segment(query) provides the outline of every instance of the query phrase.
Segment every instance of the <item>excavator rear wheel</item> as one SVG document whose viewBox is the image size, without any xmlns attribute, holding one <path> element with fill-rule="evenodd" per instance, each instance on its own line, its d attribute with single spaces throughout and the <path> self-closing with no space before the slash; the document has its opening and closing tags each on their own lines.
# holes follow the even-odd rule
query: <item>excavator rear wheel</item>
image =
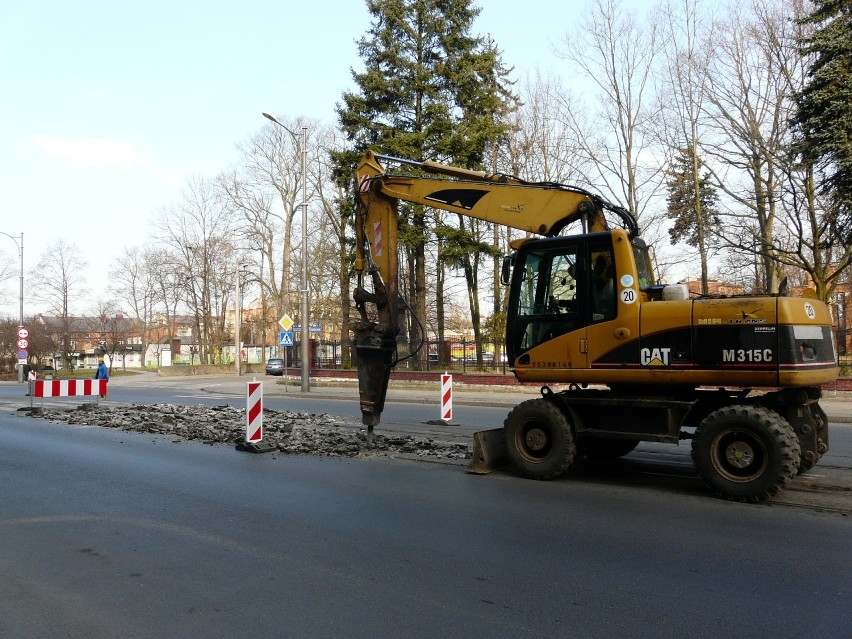
<svg viewBox="0 0 852 639">
<path fill-rule="evenodd" d="M 719 496 L 742 502 L 759 502 L 770 498 L 784 488 L 797 473 L 800 461 L 800 446 L 792 427 L 777 413 L 765 407 L 749 405 L 735 405 L 718 409 L 703 419 L 697 428 L 692 443 L 692 459 L 704 483 Z"/>
<path fill-rule="evenodd" d="M 572 425 L 567 417 L 553 401 L 542 398 L 528 400 L 515 407 L 506 418 L 504 425 L 507 453 L 512 465 L 525 477 L 544 480 L 555 478 L 567 471 L 571 466 L 576 455 L 576 447 Z"/>
</svg>

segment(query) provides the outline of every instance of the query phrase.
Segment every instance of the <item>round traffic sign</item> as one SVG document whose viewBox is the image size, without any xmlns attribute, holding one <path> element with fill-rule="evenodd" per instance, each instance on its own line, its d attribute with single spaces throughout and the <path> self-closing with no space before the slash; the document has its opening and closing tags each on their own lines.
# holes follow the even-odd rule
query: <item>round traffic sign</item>
<svg viewBox="0 0 852 639">
<path fill-rule="evenodd" d="M 17 345 L 19 349 L 26 349 L 28 346 L 28 340 L 24 338 L 22 338 L 17 341 Z"/>
<path fill-rule="evenodd" d="M 17 334 L 19 338 L 27 338 L 29 334 L 28 330 L 24 327 L 19 327 Z"/>
<path fill-rule="evenodd" d="M 17 352 L 18 359 L 24 359 L 28 358 L 28 351 L 23 349 L 22 349 Z"/>
</svg>

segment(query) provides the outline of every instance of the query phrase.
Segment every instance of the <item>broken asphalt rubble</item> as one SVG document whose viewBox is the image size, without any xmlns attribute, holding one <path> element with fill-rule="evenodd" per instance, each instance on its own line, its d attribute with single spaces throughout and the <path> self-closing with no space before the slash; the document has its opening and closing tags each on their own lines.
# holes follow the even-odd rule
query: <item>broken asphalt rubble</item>
<svg viewBox="0 0 852 639">
<path fill-rule="evenodd" d="M 435 459 L 466 460 L 471 459 L 471 445 L 464 443 L 439 441 L 431 438 L 420 438 L 409 435 L 373 433 L 372 444 L 368 446 L 366 428 L 351 420 L 327 414 L 317 414 L 263 409 L 264 441 L 273 446 L 281 453 L 347 457 L 403 455 Z M 170 436 L 177 441 L 197 441 L 208 444 L 238 444 L 245 440 L 245 410 L 226 405 L 216 406 L 197 405 L 193 406 L 160 403 L 148 405 L 138 404 L 120 404 L 104 405 L 84 404 L 72 409 L 54 409 L 36 408 L 28 410 L 29 416 L 67 424 L 93 426 Z"/>
</svg>

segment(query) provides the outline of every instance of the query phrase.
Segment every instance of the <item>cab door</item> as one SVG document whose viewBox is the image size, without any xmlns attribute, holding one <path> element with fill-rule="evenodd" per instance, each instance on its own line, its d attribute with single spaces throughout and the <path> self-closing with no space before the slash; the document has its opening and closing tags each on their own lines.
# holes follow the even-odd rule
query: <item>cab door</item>
<svg viewBox="0 0 852 639">
<path fill-rule="evenodd" d="M 583 274 L 588 269 L 584 262 L 584 244 L 581 238 L 552 238 L 531 241 L 523 245 L 516 255 L 509 301 L 506 342 L 508 355 L 516 368 L 551 369 L 582 368 L 586 366 L 585 342 L 589 313 L 587 287 Z"/>
</svg>

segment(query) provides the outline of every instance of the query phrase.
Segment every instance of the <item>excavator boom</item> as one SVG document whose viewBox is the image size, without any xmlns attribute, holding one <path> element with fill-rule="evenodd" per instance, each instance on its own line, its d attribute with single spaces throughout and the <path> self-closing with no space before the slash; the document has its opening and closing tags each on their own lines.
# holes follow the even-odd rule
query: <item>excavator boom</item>
<svg viewBox="0 0 852 639">
<path fill-rule="evenodd" d="M 630 213 L 583 189 L 554 183 L 532 183 L 501 174 L 494 175 L 430 161 L 420 162 L 366 152 L 355 171 L 358 194 L 355 213 L 356 253 L 354 268 L 358 281 L 354 295 L 359 318 L 354 327 L 363 423 L 371 427 L 378 424 L 384 403 L 390 371 L 396 362 L 396 342 L 400 327 L 398 317 L 399 309 L 397 239 L 398 233 L 398 202 L 402 201 L 453 212 L 541 236 L 554 236 L 567 226 L 580 221 L 587 233 L 607 230 L 605 211 L 619 218 L 631 237 L 639 232 L 635 220 Z M 379 160 L 414 166 L 429 175 L 388 174 Z M 372 291 L 365 288 L 365 278 L 370 278 Z M 375 309 L 373 316 L 368 312 L 368 304 Z"/>
</svg>

